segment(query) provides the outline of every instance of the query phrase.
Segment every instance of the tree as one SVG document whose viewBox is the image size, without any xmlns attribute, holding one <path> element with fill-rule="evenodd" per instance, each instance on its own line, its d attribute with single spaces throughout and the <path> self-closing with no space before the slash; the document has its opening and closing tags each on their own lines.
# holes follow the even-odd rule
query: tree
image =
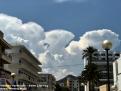
<svg viewBox="0 0 121 91">
<path fill-rule="evenodd" d="M 66 87 L 62 87 L 62 91 L 68 91 L 70 90 Z"/>
<path fill-rule="evenodd" d="M 88 81 L 89 83 L 89 91 L 94 91 L 94 86 L 99 82 L 99 78 L 100 74 L 98 68 L 98 66 L 96 64 L 92 63 L 88 65 L 87 64 L 84 71 L 82 71 L 81 78 L 81 82 L 84 82 L 82 83 L 87 84 Z"/>
<path fill-rule="evenodd" d="M 56 84 L 55 87 L 56 87 L 55 91 L 62 91 L 62 89 L 60 85 L 58 84 Z"/>
<path fill-rule="evenodd" d="M 88 63 L 89 64 L 92 62 L 93 58 L 92 59 L 92 54 L 98 50 L 94 48 L 95 47 L 90 46 L 88 47 L 87 48 L 83 50 L 82 57 L 82 59 L 86 59 L 86 60 Z"/>
<path fill-rule="evenodd" d="M 84 50 L 83 49 L 82 59 L 86 59 L 87 63 L 88 63 L 85 67 L 84 71 L 82 71 L 81 78 L 81 79 L 84 84 L 88 84 L 86 83 L 89 82 L 89 91 L 94 91 L 94 87 L 93 89 L 95 82 L 96 84 L 98 80 L 99 82 L 99 75 L 98 66 L 96 64 L 92 63 L 92 61 L 96 61 L 95 57 L 94 59 L 92 55 L 92 54 L 98 50 L 96 49 L 91 46 L 90 46 L 88 47 Z"/>
<path fill-rule="evenodd" d="M 66 87 L 61 87 L 58 83 L 54 86 L 56 87 L 55 91 L 68 91 L 70 90 Z"/>
</svg>

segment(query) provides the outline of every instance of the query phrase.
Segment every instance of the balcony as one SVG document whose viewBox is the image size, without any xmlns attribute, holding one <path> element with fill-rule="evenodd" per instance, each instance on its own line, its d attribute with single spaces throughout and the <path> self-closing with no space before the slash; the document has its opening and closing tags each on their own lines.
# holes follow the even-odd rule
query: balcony
<svg viewBox="0 0 121 91">
<path fill-rule="evenodd" d="M 18 80 L 22 80 L 33 84 L 37 84 L 37 81 L 34 80 L 34 82 L 30 76 L 23 74 L 18 74 L 20 75 L 16 75 L 16 77 Z"/>
<path fill-rule="evenodd" d="M 29 81 L 26 76 L 27 75 L 21 74 L 20 75 L 16 75 L 16 77 L 18 80 L 22 80 Z"/>
<path fill-rule="evenodd" d="M 5 78 L 9 79 L 10 78 L 11 72 L 8 71 L 1 68 L 0 69 L 0 78 Z"/>
<path fill-rule="evenodd" d="M 3 53 L 1 57 L 2 59 L 4 64 L 10 64 L 12 60 L 12 57 L 9 55 L 4 53 L 4 55 Z"/>
<path fill-rule="evenodd" d="M 107 81 L 107 77 L 106 79 L 98 79 L 101 81 Z M 111 83 L 113 80 L 113 79 L 109 79 Z"/>
</svg>

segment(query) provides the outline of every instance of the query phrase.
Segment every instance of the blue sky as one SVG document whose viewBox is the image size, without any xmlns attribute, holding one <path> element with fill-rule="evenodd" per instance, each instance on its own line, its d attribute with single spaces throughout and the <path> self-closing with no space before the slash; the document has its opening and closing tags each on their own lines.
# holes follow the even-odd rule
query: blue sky
<svg viewBox="0 0 121 91">
<path fill-rule="evenodd" d="M 65 29 L 72 32 L 76 35 L 76 39 L 77 38 L 81 35 L 87 31 L 90 31 L 96 29 L 101 29 L 103 28 L 110 29 L 115 32 L 121 34 L 120 30 L 121 28 L 121 0 L 81 0 L 80 2 L 75 0 L 67 0 L 66 2 L 62 2 L 60 3 L 53 0 L 0 0 L 0 12 L 3 13 L 13 16 L 15 16 L 23 20 L 23 22 L 34 21 L 42 25 L 45 29 L 45 31 L 47 31 L 53 29 L 57 29 L 57 28 L 61 29 Z"/>
</svg>

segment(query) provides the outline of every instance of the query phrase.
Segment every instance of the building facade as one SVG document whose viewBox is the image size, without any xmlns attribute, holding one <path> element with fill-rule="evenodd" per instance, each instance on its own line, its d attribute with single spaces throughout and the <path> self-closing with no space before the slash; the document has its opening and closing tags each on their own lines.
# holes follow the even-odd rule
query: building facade
<svg viewBox="0 0 121 91">
<path fill-rule="evenodd" d="M 6 53 L 6 49 L 10 49 L 12 47 L 3 39 L 4 35 L 0 30 L 0 79 L 3 78 L 4 78 L 9 80 L 11 75 L 11 72 L 7 70 L 4 69 L 4 65 L 7 64 L 9 64 L 13 61 L 12 60 L 10 55 Z"/>
<path fill-rule="evenodd" d="M 39 75 L 41 79 L 40 83 L 39 84 L 41 87 L 40 91 L 55 91 L 56 80 L 54 76 L 51 74 L 46 74 L 42 73 L 44 74 L 39 74 Z"/>
<path fill-rule="evenodd" d="M 107 59 L 106 58 L 107 56 L 105 51 L 97 51 L 99 52 L 95 52 L 93 55 L 93 57 L 97 60 L 92 62 L 95 63 L 98 67 L 98 69 L 100 73 L 100 80 L 99 78 L 100 82 L 99 85 L 103 85 L 107 83 Z M 113 84 L 113 62 L 117 59 L 119 58 L 120 54 L 121 53 L 109 51 L 108 58 L 109 56 L 109 67 L 110 79 L 110 83 Z"/>
<path fill-rule="evenodd" d="M 38 72 L 40 72 L 43 70 L 37 65 L 41 65 L 41 64 L 29 51 L 26 47 L 20 45 L 18 46 L 13 46 L 12 49 L 8 50 L 7 49 L 7 53 L 9 53 L 12 57 L 12 63 L 7 65 L 5 65 L 5 68 L 13 73 L 17 74 L 16 75 L 16 79 L 15 77 L 17 84 L 21 85 L 25 84 L 27 87 L 32 88 L 32 91 L 37 91 L 38 88 L 36 87 L 33 88 L 30 86 L 39 84 L 40 80 L 40 78 Z"/>
<path fill-rule="evenodd" d="M 58 81 L 56 82 L 62 87 L 66 87 L 70 90 L 68 91 L 80 91 L 80 83 L 78 77 L 71 75 L 69 75 L 67 76 L 62 79 L 61 79 Z"/>
<path fill-rule="evenodd" d="M 94 86 L 96 87 L 94 88 L 98 90 L 99 88 L 98 87 L 102 85 L 107 84 L 107 56 L 105 51 L 100 51 L 93 53 L 92 57 L 94 58 L 92 59 L 96 59 L 91 62 L 95 64 L 98 66 L 98 69 L 100 73 L 99 81 L 101 81 L 96 85 L 98 86 Z M 109 69 L 110 73 L 109 71 L 110 75 L 110 84 L 113 85 L 113 62 L 117 59 L 119 58 L 120 54 L 119 52 L 115 52 L 109 51 L 108 58 L 109 56 Z M 85 85 L 85 89 L 89 89 L 88 86 L 90 84 L 86 84 L 88 85 Z M 84 66 L 86 66 L 87 62 L 88 61 L 84 60 Z"/>
<path fill-rule="evenodd" d="M 121 56 L 120 54 L 120 58 L 114 62 L 113 63 L 113 74 L 114 80 L 114 84 L 112 88 L 114 91 L 121 91 Z"/>
</svg>

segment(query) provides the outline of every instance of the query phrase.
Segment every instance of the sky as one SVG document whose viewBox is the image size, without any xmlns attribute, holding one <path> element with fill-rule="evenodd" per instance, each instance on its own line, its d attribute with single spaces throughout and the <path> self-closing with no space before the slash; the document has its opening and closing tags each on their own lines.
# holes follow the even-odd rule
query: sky
<svg viewBox="0 0 121 91">
<path fill-rule="evenodd" d="M 71 31 L 76 35 L 76 39 L 78 39 L 78 37 L 87 31 L 98 29 L 107 28 L 105 29 L 110 29 L 115 32 L 121 34 L 120 31 L 121 25 L 120 27 L 121 17 L 121 1 L 119 0 L 35 0 L 0 0 L 0 12 L 3 13 L 10 15 L 15 16 L 23 20 L 23 22 L 33 21 L 38 23 L 43 26 L 44 26 L 45 30 L 46 31 L 59 28 L 60 29 L 65 29 L 69 31 Z"/>
<path fill-rule="evenodd" d="M 79 75 L 83 69 L 83 60 L 81 59 L 82 55 L 82 50 L 91 45 L 99 49 L 101 49 L 101 43 L 103 40 L 108 39 L 113 42 L 113 48 L 111 49 L 120 49 L 120 39 L 121 31 L 120 33 L 121 25 L 121 0 L 0 0 L 0 30 L 2 30 L 3 31 L 5 35 L 5 39 L 10 43 L 15 44 L 22 44 L 24 45 L 42 62 L 43 72 L 51 73 L 55 75 L 57 79 L 59 79 L 68 74 L 70 74 Z M 74 66 L 68 67 L 70 66 L 61 67 L 57 67 L 55 66 L 68 65 L 74 65 L 75 63 L 76 67 Z"/>
</svg>

